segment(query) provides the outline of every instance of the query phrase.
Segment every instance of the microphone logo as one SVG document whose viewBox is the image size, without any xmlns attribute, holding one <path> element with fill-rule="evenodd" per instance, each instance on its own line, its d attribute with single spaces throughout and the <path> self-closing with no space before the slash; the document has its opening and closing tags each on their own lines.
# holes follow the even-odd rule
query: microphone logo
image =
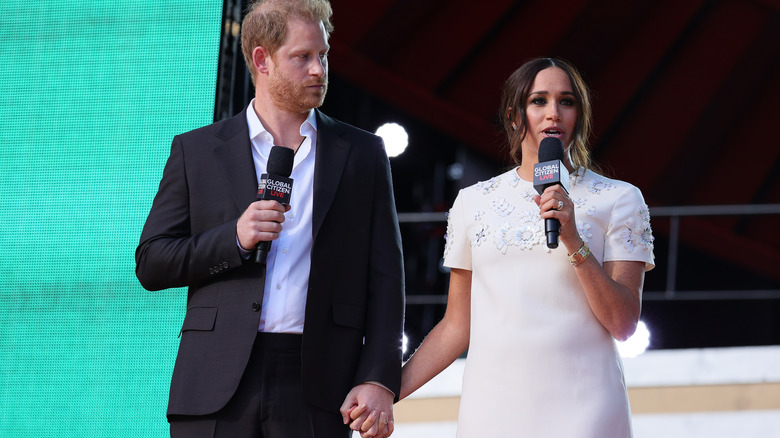
<svg viewBox="0 0 780 438">
<path fill-rule="evenodd" d="M 263 174 L 258 184 L 258 190 L 257 199 L 270 200 L 275 200 L 282 204 L 289 204 L 290 202 L 292 189 L 292 179 L 283 177 L 276 175 Z"/>
<path fill-rule="evenodd" d="M 560 184 L 569 193 L 569 172 L 560 160 L 554 160 L 541 163 L 534 164 L 534 186 L 538 193 L 541 195 L 547 187 L 556 184 Z"/>
<path fill-rule="evenodd" d="M 556 161 L 551 163 L 549 162 L 541 166 L 534 166 L 534 179 L 542 182 L 547 181 L 552 182 L 556 180 L 556 176 L 560 173 L 559 161 Z"/>
</svg>

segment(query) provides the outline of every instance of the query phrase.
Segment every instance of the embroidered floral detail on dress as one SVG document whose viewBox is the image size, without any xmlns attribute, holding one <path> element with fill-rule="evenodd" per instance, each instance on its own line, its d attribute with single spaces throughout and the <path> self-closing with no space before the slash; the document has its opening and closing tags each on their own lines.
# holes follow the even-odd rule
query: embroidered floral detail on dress
<svg viewBox="0 0 780 438">
<path fill-rule="evenodd" d="M 597 212 L 596 208 L 595 206 L 591 206 L 586 210 L 586 214 L 591 217 L 596 216 Z"/>
<path fill-rule="evenodd" d="M 522 196 L 526 201 L 533 202 L 534 196 L 538 194 L 535 190 L 531 189 L 526 189 L 522 194 Z"/>
<path fill-rule="evenodd" d="M 624 243 L 624 246 L 630 254 L 636 247 L 640 247 L 647 251 L 652 252 L 654 245 L 654 239 L 650 225 L 649 207 L 645 204 L 636 211 L 637 218 L 631 217 L 626 222 L 626 227 L 621 234 L 621 239 Z"/>
<path fill-rule="evenodd" d="M 473 247 L 480 246 L 483 242 L 487 240 L 488 235 L 488 231 L 489 226 L 483 223 L 479 223 L 475 225 L 475 226 L 470 237 L 471 244 Z"/>
<path fill-rule="evenodd" d="M 579 167 L 576 171 L 570 174 L 570 188 L 571 188 L 575 187 L 582 178 L 584 175 L 585 171 L 583 167 Z"/>
<path fill-rule="evenodd" d="M 446 213 L 448 218 L 447 223 L 447 228 L 444 237 L 445 241 L 444 256 L 442 257 L 446 258 L 452 246 L 453 242 L 453 235 L 454 231 L 452 223 L 451 210 Z"/>
<path fill-rule="evenodd" d="M 585 243 L 588 243 L 592 237 L 591 229 L 591 225 L 586 222 L 582 222 L 584 223 L 578 223 L 577 226 L 578 233 Z"/>
<path fill-rule="evenodd" d="M 586 205 L 587 201 L 586 199 L 578 196 L 572 196 L 570 192 L 569 196 L 573 203 L 575 208 L 582 208 Z"/>
<path fill-rule="evenodd" d="M 509 184 L 513 187 L 517 187 L 517 186 L 520 182 L 522 180 L 518 175 L 516 170 L 513 170 L 509 176 L 508 175 Z"/>
<path fill-rule="evenodd" d="M 501 197 L 497 197 L 490 199 L 489 203 L 491 210 L 492 210 L 501 217 L 507 217 L 513 212 L 514 208 L 507 200 Z"/>
<path fill-rule="evenodd" d="M 641 218 L 643 223 L 647 225 L 647 228 L 650 228 L 650 222 L 649 207 L 645 204 L 644 204 L 639 208 L 638 213 Z"/>
<path fill-rule="evenodd" d="M 474 187 L 475 189 L 483 194 L 488 194 L 500 185 L 500 180 L 498 177 L 494 177 L 487 181 L 482 181 L 475 184 Z"/>
<path fill-rule="evenodd" d="M 534 245 L 539 245 L 543 243 L 544 237 L 543 221 L 540 220 L 539 212 L 525 211 L 520 213 L 517 222 L 511 224 L 505 221 L 496 232 L 494 241 L 498 250 L 505 255 L 509 246 L 516 246 L 522 249 L 532 249 Z"/>
<path fill-rule="evenodd" d="M 481 221 L 483 216 L 484 216 L 485 212 L 481 210 L 477 210 L 479 211 L 475 212 L 474 219 L 476 221 Z"/>
<path fill-rule="evenodd" d="M 606 191 L 610 190 L 615 187 L 612 183 L 607 180 L 600 178 L 594 178 L 588 182 L 588 190 L 592 193 L 597 194 L 601 194 L 602 191 Z"/>
</svg>

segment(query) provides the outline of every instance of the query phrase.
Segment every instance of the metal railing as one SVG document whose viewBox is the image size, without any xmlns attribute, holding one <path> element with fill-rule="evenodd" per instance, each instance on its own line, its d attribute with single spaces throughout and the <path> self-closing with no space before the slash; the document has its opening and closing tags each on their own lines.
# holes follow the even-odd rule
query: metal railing
<svg viewBox="0 0 780 438">
<path fill-rule="evenodd" d="M 725 216 L 770 215 L 780 215 L 780 204 L 750 204 L 746 205 L 679 206 L 650 207 L 650 215 L 653 220 L 664 217 L 668 217 L 670 222 L 669 237 L 669 242 L 666 261 L 667 265 L 666 290 L 662 291 L 644 291 L 642 300 L 672 300 L 676 299 L 697 300 L 722 299 L 763 299 L 780 298 L 780 289 L 760 290 L 710 291 L 686 291 L 678 295 L 676 288 L 677 270 L 680 231 L 680 220 L 684 217 Z M 398 213 L 400 224 L 446 222 L 447 217 L 445 212 L 421 212 L 419 213 Z M 407 304 L 414 305 L 421 305 L 432 304 L 437 305 L 446 304 L 447 300 L 446 294 L 440 295 L 407 295 Z"/>
<path fill-rule="evenodd" d="M 678 255 L 680 231 L 680 218 L 685 217 L 765 215 L 780 214 L 780 204 L 749 204 L 745 205 L 680 206 L 666 207 L 650 207 L 650 218 L 668 217 L 670 222 L 669 237 L 669 246 L 667 254 L 667 267 L 666 290 L 661 292 L 651 291 L 643 293 L 643 300 L 669 300 L 678 298 L 676 287 Z M 684 291 L 684 298 L 690 300 L 725 299 L 757 299 L 780 298 L 780 290 L 741 290 L 737 291 Z"/>
</svg>

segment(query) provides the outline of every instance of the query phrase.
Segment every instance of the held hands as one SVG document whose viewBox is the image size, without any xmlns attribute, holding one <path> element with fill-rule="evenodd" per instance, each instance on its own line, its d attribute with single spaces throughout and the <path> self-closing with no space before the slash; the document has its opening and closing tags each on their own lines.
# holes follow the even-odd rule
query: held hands
<svg viewBox="0 0 780 438">
<path fill-rule="evenodd" d="M 377 437 L 388 437 L 394 432 L 393 403 L 393 394 L 388 390 L 378 385 L 370 383 L 363 383 L 353 388 L 347 396 L 340 410 L 345 424 L 350 423 L 350 428 L 359 432 L 362 438 Z"/>
<path fill-rule="evenodd" d="M 282 224 L 285 219 L 284 215 L 291 207 L 272 200 L 254 201 L 240 217 L 237 223 L 237 236 L 240 246 L 245 250 L 249 251 L 253 250 L 260 241 L 268 241 L 277 239 L 282 229 Z"/>
<path fill-rule="evenodd" d="M 569 252 L 574 252 L 581 246 L 581 240 L 576 227 L 574 208 L 574 203 L 561 185 L 554 185 L 547 188 L 540 197 L 539 195 L 534 196 L 534 200 L 540 208 L 540 214 L 543 219 L 554 218 L 559 220 L 561 225 L 559 239 L 566 247 Z"/>
</svg>

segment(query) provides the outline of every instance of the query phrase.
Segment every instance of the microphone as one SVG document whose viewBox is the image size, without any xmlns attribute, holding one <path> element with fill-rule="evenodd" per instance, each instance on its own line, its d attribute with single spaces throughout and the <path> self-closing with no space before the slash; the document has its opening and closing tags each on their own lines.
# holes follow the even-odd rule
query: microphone
<svg viewBox="0 0 780 438">
<path fill-rule="evenodd" d="M 557 137 L 545 137 L 540 143 L 538 154 L 538 163 L 534 165 L 534 187 L 541 196 L 546 188 L 557 184 L 562 186 L 567 193 L 569 192 L 569 173 L 564 164 L 564 152 L 562 142 Z M 560 220 L 553 218 L 549 218 L 545 220 L 545 231 L 547 243 L 547 247 L 553 249 L 558 247 L 558 239 L 560 232 Z"/>
<path fill-rule="evenodd" d="M 279 146 L 273 146 L 269 155 L 266 172 L 262 174 L 258 186 L 258 192 L 256 200 L 275 200 L 282 204 L 289 204 L 291 198 L 291 194 L 293 179 L 289 178 L 292 170 L 294 158 L 294 151 L 290 148 Z M 255 263 L 265 264 L 271 245 L 271 241 L 262 241 L 257 244 L 255 254 Z"/>
</svg>

